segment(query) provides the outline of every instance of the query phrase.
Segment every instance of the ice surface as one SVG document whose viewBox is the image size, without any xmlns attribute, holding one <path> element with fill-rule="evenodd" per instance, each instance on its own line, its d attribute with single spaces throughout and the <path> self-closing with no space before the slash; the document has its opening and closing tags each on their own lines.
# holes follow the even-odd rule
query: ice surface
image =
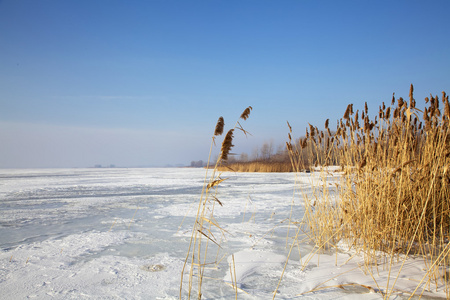
<svg viewBox="0 0 450 300">
<path fill-rule="evenodd" d="M 181 275 L 205 174 L 205 169 L 175 169 L 68 169 L 0 170 L 0 290 L 2 299 L 23 299 L 27 298 L 46 299 L 178 299 Z M 218 269 L 209 275 L 215 278 L 204 282 L 203 299 L 229 299 L 234 297 L 234 291 L 231 287 L 229 269 L 232 254 L 234 257 L 240 299 L 271 299 L 283 271 L 291 240 L 285 242 L 288 230 L 293 237 L 296 227 L 287 221 L 289 216 L 298 221 L 303 216 L 302 199 L 294 190 L 301 185 L 306 193 L 311 190 L 311 182 L 325 182 L 318 174 L 266 173 L 227 173 L 221 175 L 225 180 L 220 184 L 217 196 L 223 205 L 215 208 L 214 216 L 227 234 L 222 243 L 226 255 Z M 289 299 L 296 298 L 352 265 L 335 267 L 334 261 L 348 259 L 349 254 L 342 252 L 335 256 L 321 256 L 320 264 L 315 256 L 303 271 L 300 267 L 300 252 L 303 258 L 314 249 L 304 241 L 296 246 L 285 270 L 276 299 Z M 382 295 L 363 289 L 327 289 L 313 293 L 307 293 L 300 297 L 306 299 L 345 299 L 349 298 L 381 299 Z M 371 278 L 360 270 L 353 270 L 335 282 L 340 283 L 351 282 L 372 285 Z M 418 261 L 407 264 L 411 275 L 401 280 L 401 289 L 409 290 L 408 283 L 418 280 L 417 272 L 422 266 Z M 326 182 L 337 181 L 338 174 L 329 174 Z M 380 274 L 380 284 L 386 279 L 387 274 Z"/>
</svg>

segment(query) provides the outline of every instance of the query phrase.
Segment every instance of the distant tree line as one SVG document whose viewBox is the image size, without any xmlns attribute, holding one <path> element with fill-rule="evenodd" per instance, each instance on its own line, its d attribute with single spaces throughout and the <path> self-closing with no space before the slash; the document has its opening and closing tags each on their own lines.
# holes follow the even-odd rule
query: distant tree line
<svg viewBox="0 0 450 300">
<path fill-rule="evenodd" d="M 235 155 L 229 155 L 227 161 L 220 164 L 225 168 L 230 168 L 234 170 L 242 170 L 248 168 L 250 164 L 255 171 L 259 171 L 265 169 L 269 170 L 274 169 L 285 172 L 292 171 L 292 164 L 289 151 L 284 143 L 276 146 L 272 140 L 268 141 L 264 141 L 262 145 L 254 147 L 250 154 L 245 152 Z M 335 149 L 327 149 L 326 144 L 329 136 L 335 133 L 330 131 L 325 133 L 319 137 L 317 143 L 312 143 L 308 141 L 308 137 L 303 136 L 295 140 L 296 147 L 300 152 L 296 154 L 302 170 L 308 171 L 311 167 L 319 165 L 338 164 L 338 162 L 330 156 Z M 191 162 L 191 167 L 206 167 L 206 162 L 202 160 Z M 318 147 L 319 143 L 323 147 Z"/>
<path fill-rule="evenodd" d="M 285 171 L 292 169 L 292 163 L 288 149 L 285 144 L 275 146 L 273 141 L 266 141 L 260 146 L 255 147 L 250 156 L 245 152 L 235 156 L 230 156 L 224 166 L 234 166 L 237 170 L 237 165 L 242 165 L 255 164 L 259 165 L 261 169 L 267 168 L 269 164 L 275 165 L 274 169 Z M 327 144 L 330 136 L 336 133 L 332 131 L 322 133 L 322 135 L 317 137 L 316 143 L 309 142 L 307 137 L 303 136 L 295 140 L 296 148 L 300 151 L 296 155 L 301 167 L 300 169 L 308 171 L 311 167 L 321 165 L 336 165 L 339 163 L 332 154 L 334 153 L 335 149 L 329 148 Z M 318 132 L 317 128 L 314 130 Z"/>
<path fill-rule="evenodd" d="M 200 160 L 196 161 L 191 161 L 190 167 L 198 168 L 205 167 L 206 165 L 206 164 L 203 160 Z"/>
<path fill-rule="evenodd" d="M 260 146 L 256 146 L 252 151 L 251 155 L 244 152 L 237 156 L 230 156 L 228 160 L 229 163 L 242 162 L 289 162 L 289 155 L 285 145 L 280 145 L 276 147 L 272 141 L 266 141 Z"/>
</svg>

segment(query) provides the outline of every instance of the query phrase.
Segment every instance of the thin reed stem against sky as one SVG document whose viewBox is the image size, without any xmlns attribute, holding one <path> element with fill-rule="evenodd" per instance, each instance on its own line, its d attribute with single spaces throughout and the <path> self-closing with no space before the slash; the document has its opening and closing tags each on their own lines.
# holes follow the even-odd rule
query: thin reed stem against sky
<svg viewBox="0 0 450 300">
<path fill-rule="evenodd" d="M 0 6 L 0 167 L 88 167 L 96 164 L 126 166 L 189 164 L 191 160 L 204 160 L 208 157 L 209 143 L 218 117 L 223 116 L 227 131 L 245 107 L 253 106 L 252 117 L 244 126 L 253 136 L 247 138 L 236 135 L 234 152 L 252 152 L 253 148 L 272 138 L 276 144 L 284 144 L 287 138 L 286 119 L 292 125 L 295 135 L 303 135 L 308 122 L 321 127 L 328 118 L 332 130 L 350 102 L 359 110 L 367 100 L 371 113 L 375 113 L 381 101 L 389 102 L 393 92 L 407 99 L 410 84 L 414 83 L 416 100 L 420 103 L 430 93 L 440 95 L 443 90 L 449 91 L 450 48 L 449 1 L 137 1 L 60 1 L 2 0 Z"/>
</svg>

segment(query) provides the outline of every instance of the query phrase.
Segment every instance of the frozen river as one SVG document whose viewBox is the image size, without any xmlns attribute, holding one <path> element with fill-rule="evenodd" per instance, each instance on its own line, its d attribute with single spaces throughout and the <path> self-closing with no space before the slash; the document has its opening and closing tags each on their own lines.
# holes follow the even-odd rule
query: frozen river
<svg viewBox="0 0 450 300">
<path fill-rule="evenodd" d="M 0 170 L 0 299 L 179 299 L 181 272 L 187 252 L 205 175 L 205 169 L 60 169 Z M 295 243 L 287 267 L 283 270 L 297 227 L 286 220 L 300 221 L 304 213 L 301 196 L 312 194 L 312 186 L 321 182 L 316 174 L 273 173 L 236 173 L 228 172 L 221 175 L 225 180 L 219 185 L 217 197 L 224 206 L 215 206 L 214 218 L 226 233 L 221 242 L 222 249 L 217 268 L 207 270 L 202 287 L 203 299 L 234 299 L 235 291 L 230 286 L 229 264 L 234 256 L 239 299 L 271 299 L 282 274 L 283 278 L 276 294 L 276 299 L 382 299 L 384 294 L 373 291 L 382 290 L 390 283 L 388 279 L 398 268 L 391 272 L 380 267 L 378 273 L 371 276 L 362 268 L 363 258 L 341 248 L 333 254 L 323 254 L 319 257 L 307 255 L 314 249 L 303 237 Z M 419 259 L 408 259 L 402 267 L 402 274 L 397 281 L 395 297 L 406 300 L 422 277 L 425 266 Z M 339 175 L 330 174 L 326 180 L 328 185 L 339 180 Z M 185 283 L 182 292 L 182 300 L 187 298 Z M 441 289 L 432 295 L 446 297 Z M 300 255 L 303 262 L 308 261 L 305 268 L 301 270 Z"/>
</svg>

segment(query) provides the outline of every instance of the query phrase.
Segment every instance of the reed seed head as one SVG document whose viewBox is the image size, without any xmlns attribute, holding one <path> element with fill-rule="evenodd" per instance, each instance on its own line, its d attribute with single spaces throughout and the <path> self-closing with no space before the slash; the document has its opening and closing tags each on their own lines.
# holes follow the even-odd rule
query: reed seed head
<svg viewBox="0 0 450 300">
<path fill-rule="evenodd" d="M 234 145 L 232 144 L 233 136 L 234 129 L 230 129 L 227 133 L 223 141 L 221 149 L 221 154 L 220 159 L 224 161 L 227 161 L 229 153 L 231 149 Z"/>
<path fill-rule="evenodd" d="M 401 96 L 398 100 L 398 107 L 400 108 L 404 105 L 404 101 L 402 97 Z"/>
<path fill-rule="evenodd" d="M 444 107 L 444 113 L 446 117 L 450 119 L 450 105 L 448 100 L 448 96 L 445 100 Z"/>
<path fill-rule="evenodd" d="M 287 150 L 292 152 L 292 144 L 291 144 L 287 142 L 286 141 L 286 146 Z"/>
<path fill-rule="evenodd" d="M 393 116 L 395 117 L 393 118 L 398 118 L 399 116 L 399 108 L 397 108 L 399 107 L 395 108 Z"/>
<path fill-rule="evenodd" d="M 348 121 L 350 117 L 350 116 L 352 113 L 352 104 L 349 104 L 347 107 L 347 108 L 344 114 L 343 118 Z"/>
<path fill-rule="evenodd" d="M 411 84 L 410 87 L 409 95 L 410 101 L 413 99 L 413 90 L 414 92 L 413 84 Z"/>
<path fill-rule="evenodd" d="M 244 120 L 247 120 L 249 117 L 250 113 L 252 109 L 252 106 L 248 106 L 250 107 L 247 107 L 241 115 L 240 118 Z"/>
<path fill-rule="evenodd" d="M 224 129 L 224 121 L 223 117 L 219 117 L 218 121 L 215 128 L 214 136 L 218 136 L 222 134 Z"/>
<path fill-rule="evenodd" d="M 368 132 L 369 130 L 370 125 L 369 121 L 370 120 L 366 117 L 364 121 L 364 131 Z"/>
<path fill-rule="evenodd" d="M 409 108 L 415 108 L 416 106 L 416 99 L 415 101 L 413 96 L 414 90 L 414 88 L 411 82 L 411 87 L 409 89 Z"/>
<path fill-rule="evenodd" d="M 309 124 L 310 129 L 310 133 L 311 137 L 314 137 L 315 135 L 315 129 L 313 125 Z"/>
</svg>

